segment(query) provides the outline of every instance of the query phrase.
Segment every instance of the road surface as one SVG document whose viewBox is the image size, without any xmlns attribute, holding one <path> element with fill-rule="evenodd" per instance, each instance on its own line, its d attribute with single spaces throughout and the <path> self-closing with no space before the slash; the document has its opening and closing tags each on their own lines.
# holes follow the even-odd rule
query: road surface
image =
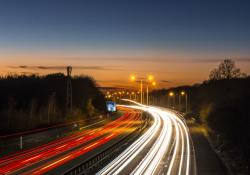
<svg viewBox="0 0 250 175">
<path fill-rule="evenodd" d="M 136 110 L 126 110 L 123 116 L 115 120 L 104 126 L 92 129 L 86 130 L 81 131 L 83 132 L 78 132 L 67 137 L 62 138 L 41 146 L 28 150 L 16 153 L 15 154 L 3 157 L 0 160 L 0 174 L 43 174 L 48 173 L 52 170 L 62 167 L 66 164 L 75 159 L 106 144 L 117 137 L 123 134 L 123 130 L 134 130 L 134 128 L 136 121 L 140 120 L 140 113 Z"/>
<path fill-rule="evenodd" d="M 98 175 L 129 174 L 142 175 L 147 174 L 186 175 L 207 174 L 220 173 L 225 170 L 216 168 L 218 164 L 213 151 L 208 146 L 204 138 L 200 138 L 200 135 L 194 134 L 191 127 L 191 134 L 182 116 L 174 111 L 158 107 L 142 105 L 133 101 L 127 100 L 134 105 L 119 105 L 119 108 L 125 111 L 124 115 L 106 125 L 87 130 L 83 132 L 78 132 L 72 135 L 54 141 L 48 144 L 12 155 L 4 157 L 0 159 L 0 174 L 62 174 L 70 172 L 76 172 L 71 170 L 80 163 L 113 145 L 119 143 L 126 135 L 137 130 L 141 123 L 141 111 L 147 112 L 152 119 L 147 129 L 142 132 L 137 132 L 140 134 L 122 150 L 106 164 L 100 164 L 95 171 Z M 196 145 L 196 151 L 193 149 Z M 211 168 L 209 172 L 207 167 Z M 192 141 L 193 136 L 194 142 Z M 203 159 L 210 158 L 207 160 Z"/>
<path fill-rule="evenodd" d="M 138 109 L 149 112 L 153 118 L 153 123 L 148 130 L 117 157 L 111 162 L 99 171 L 97 174 L 101 175 L 112 174 L 151 174 L 184 175 L 196 175 L 196 165 L 194 151 L 190 135 L 187 127 L 183 119 L 175 113 L 166 109 L 154 107 L 150 107 L 146 106 L 137 103 L 133 106 L 126 106 L 134 109 Z"/>
<path fill-rule="evenodd" d="M 228 172 L 225 166 L 221 160 L 211 147 L 207 139 L 204 134 L 202 127 L 193 121 L 189 120 L 191 121 L 188 121 L 188 124 L 193 142 L 195 148 L 197 164 L 197 173 L 201 175 L 224 175 L 228 174 Z"/>
</svg>

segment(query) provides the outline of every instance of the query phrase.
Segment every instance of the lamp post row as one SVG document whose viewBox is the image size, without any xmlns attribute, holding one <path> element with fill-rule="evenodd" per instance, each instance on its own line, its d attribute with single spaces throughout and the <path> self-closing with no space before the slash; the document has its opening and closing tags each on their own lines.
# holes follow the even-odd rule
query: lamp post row
<svg viewBox="0 0 250 175">
<path fill-rule="evenodd" d="M 132 99 L 132 95 L 134 95 L 134 99 L 136 100 L 139 99 L 137 95 L 137 94 L 139 95 L 140 93 L 140 101 L 143 105 L 144 99 L 143 85 L 145 82 L 146 86 L 146 104 L 149 105 L 149 85 L 156 86 L 156 82 L 152 80 L 154 80 L 154 79 L 152 75 L 150 75 L 146 78 L 141 78 L 139 79 L 140 85 L 139 91 L 137 93 L 133 92 L 130 93 L 128 92 L 125 94 L 129 95 L 129 98 Z M 188 111 L 188 94 L 184 91 L 180 91 L 182 92 L 178 93 L 178 104 L 180 110 L 181 106 L 181 97 L 185 96 L 185 108 L 186 114 Z M 111 98 L 111 97 L 115 98 L 116 97 L 117 99 L 120 98 L 121 100 L 121 96 L 126 93 L 123 91 L 121 92 L 120 92 L 112 94 L 108 94 L 107 93 L 106 98 Z M 172 91 L 171 91 L 167 94 L 168 100 L 168 105 L 170 104 L 169 99 L 169 97 L 172 98 L 173 102 L 173 106 L 177 105 L 175 103 L 176 98 L 175 97 L 175 93 Z M 133 82 L 137 81 L 137 80 L 136 76 L 132 75 L 130 78 L 131 81 Z M 120 96 L 118 97 L 115 96 L 118 95 Z"/>
<path fill-rule="evenodd" d="M 121 99 L 125 94 L 128 98 L 129 96 L 129 99 L 133 99 L 131 98 L 137 99 L 137 94 L 139 94 L 139 92 L 137 92 L 137 93 L 133 91 L 133 92 L 126 91 L 128 92 L 123 91 L 113 92 L 114 93 L 107 91 L 109 92 L 106 92 L 105 98 L 108 99 L 113 99 L 115 101 L 117 99 Z"/>
<path fill-rule="evenodd" d="M 180 109 L 181 105 L 181 97 L 184 96 L 185 96 L 185 110 L 187 114 L 188 110 L 188 95 L 185 91 L 181 91 L 179 94 L 179 104 L 178 104 Z M 168 97 L 169 97 L 173 99 L 173 106 L 175 106 L 175 96 L 174 92 L 170 91 L 172 92 L 169 92 Z M 169 98 L 168 100 L 168 106 L 169 104 Z"/>
<path fill-rule="evenodd" d="M 140 81 L 140 88 L 141 102 L 143 105 L 143 96 L 144 98 L 143 91 L 143 83 L 146 83 L 146 104 L 149 105 L 149 85 L 156 86 L 156 82 L 152 80 L 154 80 L 154 77 L 151 75 L 150 75 L 146 78 L 148 79 L 144 78 L 141 78 Z M 130 78 L 130 80 L 134 82 L 135 80 L 136 82 L 136 76 L 132 75 Z M 145 80 L 146 79 L 146 82 Z"/>
</svg>

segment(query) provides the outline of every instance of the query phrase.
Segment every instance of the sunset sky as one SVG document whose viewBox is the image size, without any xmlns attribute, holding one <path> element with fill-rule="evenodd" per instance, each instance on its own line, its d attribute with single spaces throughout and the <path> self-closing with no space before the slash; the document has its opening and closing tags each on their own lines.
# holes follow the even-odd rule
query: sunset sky
<svg viewBox="0 0 250 175">
<path fill-rule="evenodd" d="M 0 5 L 0 74 L 17 73 L 35 73 L 44 74 L 56 72 L 66 72 L 61 68 L 68 65 L 73 66 L 73 75 L 89 75 L 94 77 L 100 86 L 130 86 L 129 77 L 132 73 L 142 78 L 152 73 L 158 82 L 158 87 L 169 87 L 197 83 L 207 79 L 210 71 L 219 64 L 222 59 L 229 58 L 234 59 L 243 72 L 250 73 L 250 2 L 241 0 L 230 1 L 218 0 L 161 1 L 153 0 L 79 0 L 1 0 Z"/>
</svg>

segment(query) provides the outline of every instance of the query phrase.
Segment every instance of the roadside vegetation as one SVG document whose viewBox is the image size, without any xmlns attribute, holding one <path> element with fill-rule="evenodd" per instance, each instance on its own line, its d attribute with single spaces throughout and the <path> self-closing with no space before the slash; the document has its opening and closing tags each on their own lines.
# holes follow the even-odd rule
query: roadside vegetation
<svg viewBox="0 0 250 175">
<path fill-rule="evenodd" d="M 45 76 L 29 75 L 11 75 L 0 77 L 0 116 L 1 120 L 0 125 L 0 134 L 12 133 L 18 131 L 22 131 L 45 126 L 79 120 L 89 118 L 105 112 L 106 111 L 104 95 L 98 89 L 94 80 L 90 77 L 81 77 L 83 76 L 72 77 L 72 99 L 73 109 L 70 113 L 66 105 L 67 81 L 67 77 L 63 74 L 58 73 L 54 74 L 50 74 Z"/>
<path fill-rule="evenodd" d="M 240 69 L 236 68 L 234 61 L 230 60 L 224 60 L 218 67 L 211 71 L 209 78 L 209 80 L 205 81 L 201 84 L 197 84 L 192 86 L 186 86 L 159 90 L 152 93 L 153 97 L 158 100 L 155 100 L 158 105 L 177 109 L 185 112 L 185 105 L 183 97 L 181 97 L 181 105 L 179 106 L 178 101 L 179 95 L 181 91 L 185 91 L 188 96 L 188 110 L 187 117 L 193 117 L 206 128 L 210 136 L 214 138 L 218 150 L 223 153 L 231 159 L 231 168 L 237 173 L 241 172 L 243 174 L 249 173 L 250 163 L 250 84 L 250 77 L 245 74 L 240 72 Z M 169 97 L 169 92 L 175 92 L 175 97 Z M 173 102 L 173 98 L 175 98 L 175 103 Z"/>
</svg>

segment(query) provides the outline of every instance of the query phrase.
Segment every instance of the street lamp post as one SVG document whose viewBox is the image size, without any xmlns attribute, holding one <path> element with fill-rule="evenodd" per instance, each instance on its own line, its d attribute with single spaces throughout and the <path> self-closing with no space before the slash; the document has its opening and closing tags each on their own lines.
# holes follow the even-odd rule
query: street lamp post
<svg viewBox="0 0 250 175">
<path fill-rule="evenodd" d="M 147 92 L 147 105 L 149 105 L 149 84 L 153 85 L 154 87 L 156 84 L 155 80 L 154 82 L 152 82 L 154 78 L 152 75 L 149 75 L 147 78 L 147 90 L 146 88 Z"/>
<path fill-rule="evenodd" d="M 141 79 L 140 83 L 140 87 L 141 99 L 141 105 L 143 102 L 143 84 Z"/>
<path fill-rule="evenodd" d="M 174 107 L 175 103 L 175 94 L 172 92 L 169 93 L 170 98 L 173 98 L 172 103 L 172 107 Z M 169 103 L 169 100 L 168 101 Z"/>
<path fill-rule="evenodd" d="M 132 91 L 130 94 L 130 99 L 132 99 L 136 100 L 135 95 L 134 91 L 133 93 Z"/>
<path fill-rule="evenodd" d="M 119 96 L 121 100 L 121 98 L 122 92 L 119 92 Z"/>
<path fill-rule="evenodd" d="M 147 92 L 146 91 L 147 95 L 147 105 L 149 105 L 149 86 L 148 82 L 149 82 L 151 82 L 153 80 L 153 76 L 151 75 L 150 74 L 147 78 L 148 81 L 147 84 L 147 90 L 146 88 Z"/>
<path fill-rule="evenodd" d="M 178 97 L 179 99 L 179 104 L 178 107 L 180 111 L 181 109 L 181 95 L 180 93 Z"/>
<path fill-rule="evenodd" d="M 182 91 L 181 92 L 181 96 L 185 96 L 185 108 L 187 114 L 188 111 L 188 96 L 186 92 Z M 180 103 L 180 102 L 179 101 L 179 103 Z"/>
<path fill-rule="evenodd" d="M 149 105 L 149 84 L 147 84 L 147 105 Z M 151 83 L 152 86 L 156 86 L 156 82 L 155 81 Z M 148 78 L 149 81 L 153 80 L 152 79 L 150 80 L 150 78 Z M 150 76 L 149 76 L 150 77 Z"/>
<path fill-rule="evenodd" d="M 147 105 L 149 105 L 149 87 L 147 83 L 147 87 L 146 92 L 147 94 L 146 95 Z"/>
<path fill-rule="evenodd" d="M 140 98 L 141 102 L 141 104 L 143 104 L 145 99 L 143 89 L 143 83 L 145 82 L 146 84 L 146 104 L 149 105 L 149 83 L 151 83 L 153 79 L 153 77 L 154 76 L 150 75 L 146 78 L 148 79 L 145 81 L 143 81 L 143 77 L 141 80 L 140 78 L 140 92 L 141 98 L 140 96 L 141 100 Z M 136 79 L 136 77 L 134 76 L 132 76 L 130 77 L 131 81 L 135 81 Z M 155 86 L 156 84 L 156 82 L 153 82 L 152 85 Z"/>
<path fill-rule="evenodd" d="M 139 94 L 140 96 L 140 91 L 138 91 L 136 97 L 138 103 L 139 101 L 139 97 L 140 99 Z"/>
</svg>

